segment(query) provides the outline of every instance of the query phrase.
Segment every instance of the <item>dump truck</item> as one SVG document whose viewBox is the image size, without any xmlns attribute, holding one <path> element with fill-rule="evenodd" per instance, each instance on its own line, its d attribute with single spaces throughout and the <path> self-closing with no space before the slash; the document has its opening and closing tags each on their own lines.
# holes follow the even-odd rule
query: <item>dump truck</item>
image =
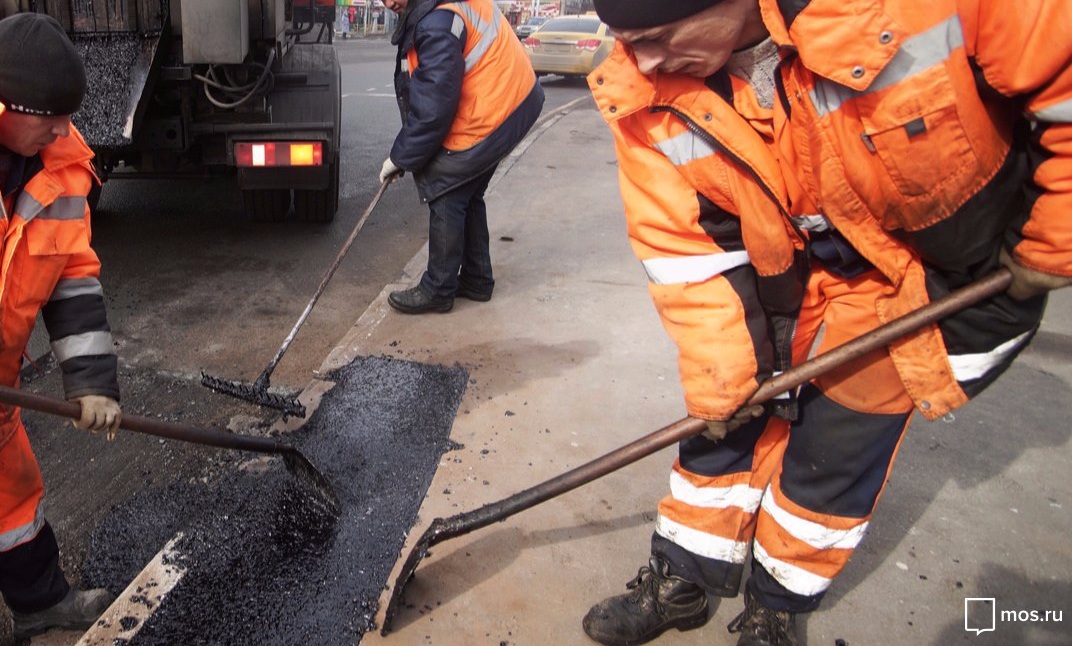
<svg viewBox="0 0 1072 646">
<path fill-rule="evenodd" d="M 59 21 L 84 57 L 89 87 L 81 109 L 71 118 L 96 155 L 95 163 L 101 182 L 132 178 L 193 179 L 232 175 L 247 213 L 257 221 L 279 221 L 293 212 L 297 219 L 310 222 L 332 221 L 338 206 L 341 126 L 341 71 L 334 45 L 335 0 L 0 0 L 0 12 L 45 12 Z M 90 198 L 94 208 L 99 191 Z"/>
</svg>

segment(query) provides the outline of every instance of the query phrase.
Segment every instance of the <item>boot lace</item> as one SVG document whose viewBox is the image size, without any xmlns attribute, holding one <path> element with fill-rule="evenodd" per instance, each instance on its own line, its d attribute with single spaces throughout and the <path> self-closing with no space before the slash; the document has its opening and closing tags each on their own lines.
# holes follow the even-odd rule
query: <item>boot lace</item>
<svg viewBox="0 0 1072 646">
<path fill-rule="evenodd" d="M 635 604 L 639 605 L 646 597 L 654 600 L 658 600 L 658 592 L 656 588 L 656 578 L 652 570 L 649 566 L 642 566 L 639 570 L 635 578 L 626 584 L 627 589 L 633 590 L 630 600 Z"/>
<path fill-rule="evenodd" d="M 749 596 L 746 600 L 745 609 L 727 625 L 727 630 L 732 633 L 737 633 L 746 631 L 772 644 L 790 646 L 796 644 L 796 636 L 793 628 L 794 620 L 793 614 L 787 611 L 777 611 L 767 608 Z"/>
</svg>

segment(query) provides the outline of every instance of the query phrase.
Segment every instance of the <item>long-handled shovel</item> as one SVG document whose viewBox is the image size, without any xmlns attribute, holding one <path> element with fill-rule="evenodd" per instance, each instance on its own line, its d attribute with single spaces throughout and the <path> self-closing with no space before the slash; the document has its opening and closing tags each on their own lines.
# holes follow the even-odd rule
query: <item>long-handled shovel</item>
<svg viewBox="0 0 1072 646">
<path fill-rule="evenodd" d="M 297 448 L 273 438 L 237 434 L 184 424 L 175 423 L 124 413 L 119 424 L 121 428 L 149 435 L 216 447 L 281 455 L 288 470 L 313 490 L 325 510 L 333 516 L 337 516 L 339 512 L 339 501 L 330 482 Z M 16 406 L 64 417 L 79 419 L 81 415 L 81 407 L 76 403 L 0 385 L 0 403 Z"/>
<path fill-rule="evenodd" d="M 212 390 L 263 406 L 283 411 L 284 415 L 293 415 L 301 418 L 305 418 L 306 408 L 296 397 L 288 397 L 268 392 L 270 376 L 309 315 L 350 248 L 359 232 L 380 200 L 391 180 L 383 182 L 350 234 L 322 279 L 317 289 L 281 346 L 262 372 L 252 384 L 221 379 L 202 372 L 202 384 Z"/>
<path fill-rule="evenodd" d="M 390 631 L 405 585 L 412 579 L 419 564 L 432 546 L 492 524 L 595 480 L 675 443 L 702 432 L 707 428 L 705 420 L 686 417 L 561 475 L 499 501 L 446 518 L 436 518 L 412 548 L 395 582 L 384 616 L 381 634 L 385 635 Z M 1011 281 L 1011 275 L 1007 269 L 1000 269 L 987 277 L 875 329 L 764 382 L 745 405 L 749 406 L 761 404 L 835 368 L 899 339 L 904 336 L 979 301 L 986 299 L 1006 289 Z"/>
</svg>

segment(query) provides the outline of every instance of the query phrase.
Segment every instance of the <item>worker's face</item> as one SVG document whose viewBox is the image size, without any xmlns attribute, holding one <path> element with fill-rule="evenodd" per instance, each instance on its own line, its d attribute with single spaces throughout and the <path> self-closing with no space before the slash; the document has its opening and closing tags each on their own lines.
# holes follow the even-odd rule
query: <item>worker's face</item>
<svg viewBox="0 0 1072 646">
<path fill-rule="evenodd" d="M 406 9 L 409 0 L 382 0 L 386 8 L 398 14 L 402 14 Z"/>
<path fill-rule="evenodd" d="M 758 42 L 767 36 L 767 31 L 762 22 L 757 0 L 725 0 L 707 9 L 671 24 L 645 29 L 614 29 L 613 34 L 632 49 L 641 72 L 647 75 L 657 70 L 666 73 L 681 73 L 702 78 L 709 76 L 723 67 L 732 52 Z"/>
<path fill-rule="evenodd" d="M 6 110 L 0 117 L 0 145 L 17 154 L 27 157 L 32 157 L 60 137 L 65 137 L 70 134 L 71 124 L 70 115 L 50 116 L 31 115 Z"/>
</svg>

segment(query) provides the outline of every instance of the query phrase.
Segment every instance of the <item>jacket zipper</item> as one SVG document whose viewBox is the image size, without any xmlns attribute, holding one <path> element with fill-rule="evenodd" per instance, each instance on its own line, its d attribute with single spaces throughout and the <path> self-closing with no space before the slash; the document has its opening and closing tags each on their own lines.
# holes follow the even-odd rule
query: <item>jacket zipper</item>
<svg viewBox="0 0 1072 646">
<path fill-rule="evenodd" d="M 764 182 L 755 169 L 741 158 L 730 151 L 711 134 L 701 127 L 682 112 L 670 106 L 651 106 L 651 112 L 669 112 L 682 120 L 688 129 L 707 143 L 714 149 L 727 157 L 732 161 L 745 170 L 777 208 L 792 228 L 804 245 L 804 253 L 810 258 L 809 241 L 792 219 L 791 215 L 778 199 L 773 190 Z M 791 317 L 788 332 L 789 341 L 788 348 L 792 348 L 792 343 L 795 338 L 798 322 L 798 317 Z M 787 356 L 789 365 L 777 369 L 784 370 L 791 367 L 791 349 Z"/>
</svg>

